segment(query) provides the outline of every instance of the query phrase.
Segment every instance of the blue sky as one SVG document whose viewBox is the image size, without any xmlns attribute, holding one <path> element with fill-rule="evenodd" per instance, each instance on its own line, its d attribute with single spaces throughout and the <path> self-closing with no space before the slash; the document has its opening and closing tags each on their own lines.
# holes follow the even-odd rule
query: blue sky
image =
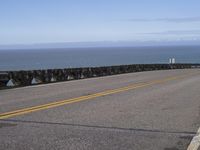
<svg viewBox="0 0 200 150">
<path fill-rule="evenodd" d="M 21 44 L 70 42 L 76 42 L 109 41 L 147 41 L 151 40 L 160 41 L 171 41 L 200 40 L 200 0 L 0 0 L 0 45 L 9 44 Z"/>
</svg>

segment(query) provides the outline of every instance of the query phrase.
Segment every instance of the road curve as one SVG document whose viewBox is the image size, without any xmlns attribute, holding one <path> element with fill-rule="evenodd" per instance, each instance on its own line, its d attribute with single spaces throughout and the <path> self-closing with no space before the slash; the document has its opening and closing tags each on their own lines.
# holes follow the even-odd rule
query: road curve
<svg viewBox="0 0 200 150">
<path fill-rule="evenodd" d="M 44 85 L 33 86 L 0 91 L 0 149 L 23 150 L 32 149 L 39 150 L 53 149 L 102 150 L 111 149 L 138 150 L 142 149 L 155 150 L 178 150 L 186 149 L 195 135 L 200 126 L 200 69 L 186 69 L 184 70 L 171 70 L 134 73 L 73 81 Z"/>
</svg>

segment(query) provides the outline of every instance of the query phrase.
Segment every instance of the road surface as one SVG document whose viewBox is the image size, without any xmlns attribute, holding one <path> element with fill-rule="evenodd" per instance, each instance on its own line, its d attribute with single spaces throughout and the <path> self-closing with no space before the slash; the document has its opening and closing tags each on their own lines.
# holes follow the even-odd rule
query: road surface
<svg viewBox="0 0 200 150">
<path fill-rule="evenodd" d="M 187 149 L 192 139 L 196 134 L 200 126 L 200 69 L 189 69 L 187 70 L 175 70 L 155 71 L 125 74 L 98 78 L 94 78 L 74 81 L 34 86 L 5 90 L 0 90 L 0 150 L 64 150 L 113 150 L 117 149 L 122 150 L 178 150 Z"/>
</svg>

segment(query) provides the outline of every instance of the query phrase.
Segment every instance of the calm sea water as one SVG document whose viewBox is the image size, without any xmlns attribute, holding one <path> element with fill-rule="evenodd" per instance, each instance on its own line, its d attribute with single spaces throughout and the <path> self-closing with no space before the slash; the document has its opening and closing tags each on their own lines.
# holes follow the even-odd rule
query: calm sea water
<svg viewBox="0 0 200 150">
<path fill-rule="evenodd" d="M 181 63 L 200 63 L 200 46 L 165 46 L 160 47 L 129 47 L 107 48 L 78 48 L 56 49 L 45 49 L 35 50 L 31 49 L 23 50 L 0 50 L 0 71 L 19 70 L 42 69 L 67 68 L 72 67 L 89 67 L 98 66 L 119 65 L 126 64 L 163 63 L 168 63 L 169 58 L 173 57 L 176 58 L 176 62 Z"/>
</svg>

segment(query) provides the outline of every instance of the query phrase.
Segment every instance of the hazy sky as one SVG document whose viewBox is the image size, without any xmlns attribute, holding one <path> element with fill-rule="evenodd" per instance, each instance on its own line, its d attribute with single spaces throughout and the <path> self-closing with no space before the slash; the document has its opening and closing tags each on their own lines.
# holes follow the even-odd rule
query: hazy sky
<svg viewBox="0 0 200 150">
<path fill-rule="evenodd" d="M 168 40 L 172 41 L 181 40 L 200 40 L 200 0 L 0 0 L 0 44 L 27 44 L 34 43 L 57 42 L 71 42 L 94 41 L 135 41 L 139 40 L 143 41 L 150 40 L 162 40 L 160 41 Z"/>
</svg>

